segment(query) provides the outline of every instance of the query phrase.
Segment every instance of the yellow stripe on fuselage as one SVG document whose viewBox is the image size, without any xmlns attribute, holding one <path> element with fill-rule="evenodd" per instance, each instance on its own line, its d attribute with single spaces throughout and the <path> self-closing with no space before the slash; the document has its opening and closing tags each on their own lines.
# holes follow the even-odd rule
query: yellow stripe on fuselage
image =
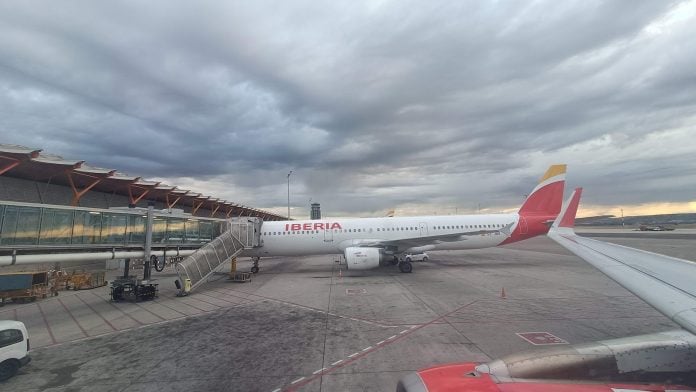
<svg viewBox="0 0 696 392">
<path fill-rule="evenodd" d="M 560 164 L 558 165 L 554 165 L 550 166 L 539 182 L 543 182 L 551 177 L 566 173 L 566 165 L 564 164 Z"/>
</svg>

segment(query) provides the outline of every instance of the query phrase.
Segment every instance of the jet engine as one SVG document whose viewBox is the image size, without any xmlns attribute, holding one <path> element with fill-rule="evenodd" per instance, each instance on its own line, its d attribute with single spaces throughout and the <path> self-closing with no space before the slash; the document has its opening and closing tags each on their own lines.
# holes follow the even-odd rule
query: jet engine
<svg viewBox="0 0 696 392">
<path fill-rule="evenodd" d="M 380 265 L 380 261 L 383 256 L 381 254 L 381 249 L 377 248 L 361 247 L 349 247 L 345 249 L 345 256 L 347 269 L 352 270 L 364 270 L 376 268 Z"/>
</svg>

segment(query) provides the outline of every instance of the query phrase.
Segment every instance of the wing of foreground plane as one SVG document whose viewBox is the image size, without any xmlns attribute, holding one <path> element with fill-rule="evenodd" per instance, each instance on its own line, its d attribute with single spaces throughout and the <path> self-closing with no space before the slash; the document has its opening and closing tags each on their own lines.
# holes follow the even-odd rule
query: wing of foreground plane
<svg viewBox="0 0 696 392">
<path fill-rule="evenodd" d="M 412 373 L 402 378 L 397 385 L 397 392 L 555 392 L 559 391 L 588 392 L 658 392 L 696 391 L 696 284 L 696 263 L 663 255 L 577 236 L 573 230 L 574 222 L 582 189 L 576 189 L 554 222 L 547 236 L 586 261 L 668 317 L 685 329 L 557 347 L 550 349 L 516 353 L 482 364 L 467 362 L 437 366 Z"/>
<path fill-rule="evenodd" d="M 691 333 L 696 334 L 696 263 L 685 260 L 578 236 L 573 229 L 576 214 L 582 189 L 578 187 L 564 207 L 548 234 L 550 238 L 592 265 Z"/>
</svg>

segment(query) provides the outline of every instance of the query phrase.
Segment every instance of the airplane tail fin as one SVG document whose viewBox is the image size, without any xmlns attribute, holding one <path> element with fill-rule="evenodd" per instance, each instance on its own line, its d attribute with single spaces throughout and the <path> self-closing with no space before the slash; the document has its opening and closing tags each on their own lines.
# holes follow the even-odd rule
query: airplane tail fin
<svg viewBox="0 0 696 392">
<path fill-rule="evenodd" d="M 552 226 L 553 229 L 564 228 L 572 230 L 574 228 L 575 220 L 576 215 L 579 204 L 580 199 L 582 192 L 582 188 L 576 188 L 570 197 L 563 205 L 562 209 L 560 213 L 554 222 Z"/>
<path fill-rule="evenodd" d="M 538 184 L 529 195 L 519 210 L 519 215 L 525 216 L 532 215 L 538 215 L 555 216 L 560 212 L 563 198 L 565 182 L 566 164 L 551 165 Z"/>
</svg>

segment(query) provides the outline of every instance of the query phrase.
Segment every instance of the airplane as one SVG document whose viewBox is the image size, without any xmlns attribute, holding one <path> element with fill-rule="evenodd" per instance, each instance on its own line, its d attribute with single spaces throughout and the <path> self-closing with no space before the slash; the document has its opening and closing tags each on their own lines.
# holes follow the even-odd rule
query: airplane
<svg viewBox="0 0 696 392">
<path fill-rule="evenodd" d="M 578 236 L 573 228 L 582 189 L 578 187 L 564 205 L 548 234 L 550 238 L 589 263 L 678 324 L 682 329 L 644 335 L 564 346 L 557 346 L 552 349 L 517 353 L 486 363 L 458 363 L 436 366 L 411 373 L 400 380 L 396 392 L 447 392 L 452 391 L 503 392 L 554 391 L 605 392 L 658 391 L 665 392 L 696 391 L 696 263 L 685 260 Z"/>
<path fill-rule="evenodd" d="M 258 264 L 260 257 L 337 254 L 344 255 L 348 270 L 365 270 L 375 268 L 388 261 L 405 273 L 412 273 L 412 265 L 403 255 L 420 253 L 432 250 L 453 250 L 487 248 L 506 244 L 545 234 L 561 209 L 565 181 L 566 165 L 551 165 L 516 213 L 442 216 L 360 218 L 327 220 L 277 221 L 263 222 L 260 230 L 262 246 L 244 251 L 241 256 L 253 257 L 252 274 L 259 271 Z"/>
</svg>

